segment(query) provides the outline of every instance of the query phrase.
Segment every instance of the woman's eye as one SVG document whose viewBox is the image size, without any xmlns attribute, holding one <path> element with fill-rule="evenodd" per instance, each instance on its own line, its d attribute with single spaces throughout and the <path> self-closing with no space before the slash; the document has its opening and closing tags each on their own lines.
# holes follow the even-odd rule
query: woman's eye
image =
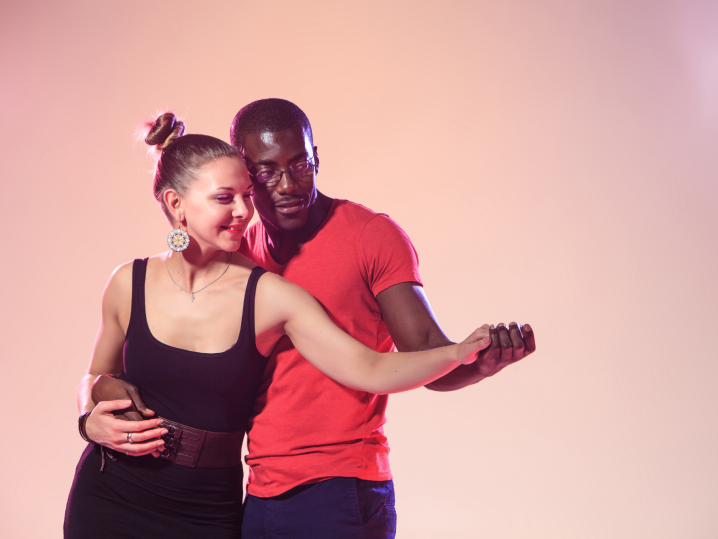
<svg viewBox="0 0 718 539">
<path fill-rule="evenodd" d="M 233 199 L 233 197 L 228 195 L 224 195 L 226 196 L 220 196 L 216 198 L 220 203 L 226 204 L 230 203 Z"/>
</svg>

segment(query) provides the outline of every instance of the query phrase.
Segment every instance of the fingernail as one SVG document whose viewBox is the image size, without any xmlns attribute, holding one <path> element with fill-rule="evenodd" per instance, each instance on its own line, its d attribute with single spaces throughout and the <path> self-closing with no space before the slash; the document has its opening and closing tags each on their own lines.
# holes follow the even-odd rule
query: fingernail
<svg viewBox="0 0 718 539">
<path fill-rule="evenodd" d="M 159 425 L 163 424 L 163 420 L 158 420 L 156 424 L 156 425 L 160 426 Z"/>
<path fill-rule="evenodd" d="M 490 325 L 490 329 L 495 329 L 495 327 L 492 323 L 492 325 Z"/>
<path fill-rule="evenodd" d="M 532 331 L 531 326 L 528 324 L 526 324 L 522 327 L 527 331 Z"/>
<path fill-rule="evenodd" d="M 500 323 L 499 322 L 498 327 L 505 327 L 505 324 L 504 323 Z"/>
<path fill-rule="evenodd" d="M 168 432 L 168 430 L 166 429 L 162 429 L 160 432 L 160 434 L 161 436 L 167 434 Z"/>
</svg>

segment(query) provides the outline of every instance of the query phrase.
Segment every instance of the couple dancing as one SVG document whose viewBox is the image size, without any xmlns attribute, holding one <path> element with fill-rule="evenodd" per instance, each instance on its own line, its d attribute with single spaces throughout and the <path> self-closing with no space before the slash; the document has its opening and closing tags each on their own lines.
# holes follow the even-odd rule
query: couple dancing
<svg viewBox="0 0 718 539">
<path fill-rule="evenodd" d="M 65 538 L 191 537 L 214 538 L 236 537 L 382 538 L 395 536 L 394 490 L 388 459 L 389 446 L 383 432 L 387 394 L 424 386 L 437 391 L 455 390 L 480 381 L 536 350 L 530 326 L 482 326 L 460 344 L 451 343 L 437 323 L 422 289 L 416 253 L 407 235 L 388 217 L 348 201 L 328 198 L 316 189 L 319 158 L 308 119 L 296 105 L 281 99 L 264 99 L 243 107 L 232 122 L 230 145 L 208 135 L 183 135 L 185 125 L 168 112 L 149 125 L 145 141 L 158 150 L 153 192 L 172 227 L 168 252 L 120 266 L 109 279 L 102 301 L 102 320 L 89 369 L 79 388 L 80 432 L 89 442 L 79 462 L 66 508 Z M 248 496 L 242 504 L 241 443 L 248 432 Z M 261 220 L 247 229 L 255 207 Z"/>
</svg>

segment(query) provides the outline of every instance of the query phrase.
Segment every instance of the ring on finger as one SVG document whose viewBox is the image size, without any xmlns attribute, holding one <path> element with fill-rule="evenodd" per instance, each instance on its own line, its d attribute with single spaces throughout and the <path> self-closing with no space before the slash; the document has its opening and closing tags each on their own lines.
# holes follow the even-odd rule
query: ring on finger
<svg viewBox="0 0 718 539">
<path fill-rule="evenodd" d="M 131 443 L 129 444 L 135 443 L 132 440 L 132 432 L 127 432 L 127 443 Z"/>
</svg>

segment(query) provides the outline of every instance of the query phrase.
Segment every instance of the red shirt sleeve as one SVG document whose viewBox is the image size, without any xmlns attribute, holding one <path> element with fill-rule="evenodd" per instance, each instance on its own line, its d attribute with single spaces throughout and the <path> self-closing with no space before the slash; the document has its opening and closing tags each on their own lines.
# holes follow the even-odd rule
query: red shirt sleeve
<svg viewBox="0 0 718 539">
<path fill-rule="evenodd" d="M 384 214 L 377 214 L 367 222 L 360 236 L 360 261 L 362 272 L 372 292 L 375 297 L 384 290 L 396 284 L 407 282 L 412 282 L 422 286 L 418 268 L 419 263 L 416 251 L 408 236 L 394 221 Z"/>
</svg>

